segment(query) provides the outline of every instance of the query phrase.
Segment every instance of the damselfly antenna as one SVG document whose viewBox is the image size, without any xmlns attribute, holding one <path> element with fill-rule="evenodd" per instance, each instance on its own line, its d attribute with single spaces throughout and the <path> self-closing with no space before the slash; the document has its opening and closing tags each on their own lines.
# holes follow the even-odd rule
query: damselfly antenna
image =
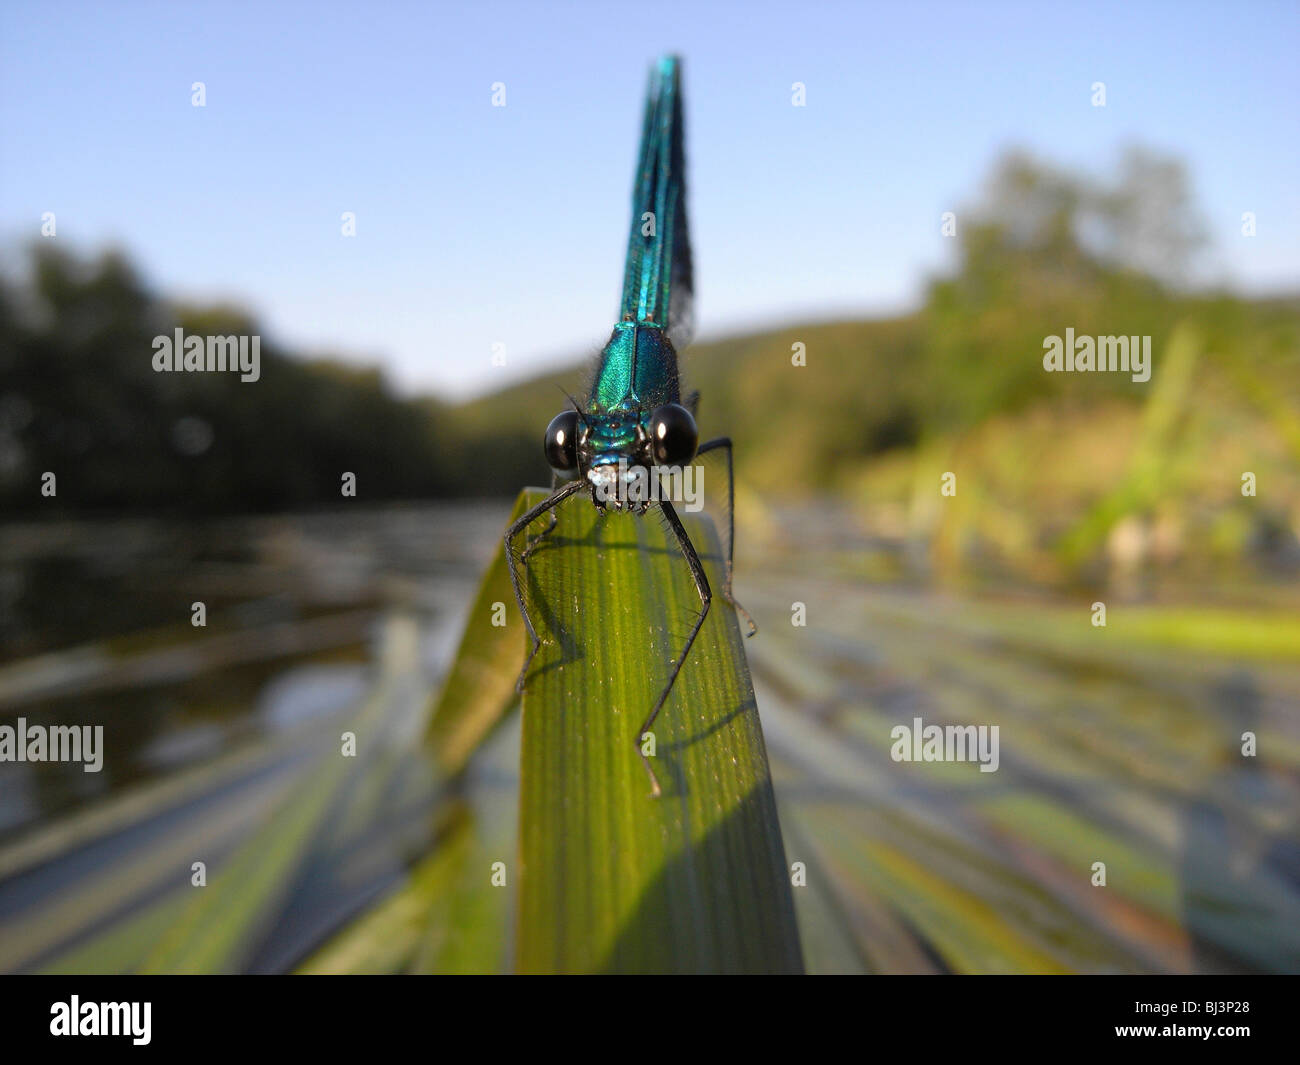
<svg viewBox="0 0 1300 1065">
<path fill-rule="evenodd" d="M 564 396 L 566 396 L 584 427 L 590 427 L 586 417 L 575 397 L 560 385 L 556 384 Z"/>
</svg>

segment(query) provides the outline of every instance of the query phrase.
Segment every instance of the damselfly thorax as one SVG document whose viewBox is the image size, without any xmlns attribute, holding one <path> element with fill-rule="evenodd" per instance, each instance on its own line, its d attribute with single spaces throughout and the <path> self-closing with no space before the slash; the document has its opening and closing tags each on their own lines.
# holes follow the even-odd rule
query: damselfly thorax
<svg viewBox="0 0 1300 1065">
<path fill-rule="evenodd" d="M 620 321 L 601 355 L 587 407 L 563 411 L 548 425 L 544 446 L 549 465 L 561 475 L 574 475 L 587 482 L 595 505 L 644 513 L 649 504 L 635 499 L 627 489 L 658 468 L 681 467 L 695 458 L 699 438 L 692 413 L 681 404 L 676 352 L 664 329 L 654 322 Z"/>
</svg>

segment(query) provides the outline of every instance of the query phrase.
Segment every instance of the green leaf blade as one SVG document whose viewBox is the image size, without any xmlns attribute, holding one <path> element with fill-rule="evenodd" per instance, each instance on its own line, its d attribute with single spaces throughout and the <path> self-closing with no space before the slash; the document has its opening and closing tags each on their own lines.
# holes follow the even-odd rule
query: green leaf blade
<svg viewBox="0 0 1300 1065">
<path fill-rule="evenodd" d="M 802 967 L 789 878 L 757 711 L 737 618 L 721 597 L 720 549 L 714 527 L 703 517 L 682 516 L 714 589 L 713 606 L 655 727 L 655 767 L 664 795 L 652 800 L 650 783 L 633 743 L 701 604 L 681 552 L 654 512 L 638 517 L 612 511 L 604 516 L 579 497 L 559 509 L 559 525 L 530 558 L 525 583 L 542 644 L 523 698 L 517 969 L 528 972 L 798 972 Z"/>
<path fill-rule="evenodd" d="M 522 626 L 505 561 L 504 546 L 499 542 L 469 612 L 455 659 L 436 701 L 426 738 L 439 766 L 450 775 L 461 773 L 474 753 L 518 701 L 515 685 L 522 652 Z M 525 496 L 522 492 L 511 516 L 511 523 L 522 513 Z M 500 606 L 504 607 L 506 625 L 495 624 Z"/>
</svg>

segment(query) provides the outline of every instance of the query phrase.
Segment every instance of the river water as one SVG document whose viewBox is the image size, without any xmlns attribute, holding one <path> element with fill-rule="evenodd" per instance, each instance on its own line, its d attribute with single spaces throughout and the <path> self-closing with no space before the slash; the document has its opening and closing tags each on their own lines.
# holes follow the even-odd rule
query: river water
<svg viewBox="0 0 1300 1065">
<path fill-rule="evenodd" d="M 820 871 L 810 891 L 796 894 L 809 968 L 815 971 L 1266 971 L 1300 970 L 1300 654 L 1255 655 L 1139 640 L 1106 644 L 1071 604 L 1024 592 L 976 597 L 901 579 L 908 551 L 869 538 L 844 509 L 825 507 L 780 514 L 741 556 L 737 592 L 761 624 L 749 649 L 789 853 Z M 103 770 L 89 774 L 78 763 L 0 763 L 0 970 L 281 970 L 295 965 L 321 940 L 400 885 L 409 867 L 437 843 L 444 793 L 420 743 L 430 707 L 455 648 L 465 611 L 510 510 L 502 501 L 181 523 L 129 520 L 0 526 L 0 725 L 103 727 Z M 923 722 L 999 727 L 1000 767 L 898 762 L 891 754 L 893 728 Z M 223 901 L 187 919 L 195 863 L 228 879 Z M 1255 733 L 1261 752 L 1243 760 L 1240 737 Z M 509 765 L 494 778 L 509 807 Z M 354 761 L 339 755 L 349 733 L 357 743 Z"/>
</svg>

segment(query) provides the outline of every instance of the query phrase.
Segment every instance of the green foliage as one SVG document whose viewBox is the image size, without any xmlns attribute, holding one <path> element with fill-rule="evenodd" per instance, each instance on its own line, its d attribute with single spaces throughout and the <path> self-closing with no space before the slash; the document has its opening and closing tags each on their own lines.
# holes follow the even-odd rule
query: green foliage
<svg viewBox="0 0 1300 1065">
<path fill-rule="evenodd" d="M 560 509 L 560 524 L 528 562 L 529 596 L 544 624 L 545 641 L 524 692 L 520 800 L 520 866 L 517 968 L 530 972 L 793 972 L 802 968 L 789 879 L 760 724 L 735 612 L 717 597 L 663 712 L 653 725 L 654 765 L 664 793 L 655 800 L 633 742 L 700 603 L 674 539 L 656 520 L 615 513 L 604 515 L 580 502 Z M 721 588 L 720 546 L 711 524 L 702 518 L 683 516 L 715 588 Z"/>
<path fill-rule="evenodd" d="M 802 964 L 788 876 L 765 750 L 735 612 L 717 598 L 654 730 L 654 763 L 664 794 L 656 800 L 633 742 L 699 602 L 674 539 L 652 518 L 600 513 L 580 500 L 560 508 L 558 526 L 529 559 L 526 585 L 543 646 L 533 665 L 523 699 L 515 967 L 527 972 L 631 972 L 798 971 Z M 471 610 L 457 658 L 434 713 L 429 734 L 441 764 L 458 771 L 516 702 L 511 684 L 524 651 L 522 620 L 512 602 L 505 627 L 491 624 L 491 607 L 504 590 L 504 554 L 497 553 Z M 716 589 L 721 587 L 720 548 L 711 522 L 688 514 L 684 519 Z M 530 489 L 517 500 L 515 516 L 544 496 Z"/>
<path fill-rule="evenodd" d="M 437 699 L 427 738 L 441 768 L 449 774 L 459 773 L 475 751 L 518 700 L 515 685 L 520 659 L 520 635 L 522 627 L 501 545 L 492 559 L 469 611 L 458 651 Z M 524 497 L 522 493 L 511 516 L 511 522 L 520 515 Z"/>
<path fill-rule="evenodd" d="M 170 308 L 148 293 L 119 255 L 108 253 L 95 262 L 82 262 L 42 245 L 33 254 L 30 286 L 5 288 L 0 297 L 0 375 L 7 385 L 0 401 L 0 501 L 8 512 L 76 506 L 77 510 L 148 508 L 153 512 L 291 509 L 339 499 L 342 472 L 354 472 L 368 500 L 424 497 L 449 493 L 451 485 L 438 460 L 441 423 L 434 407 L 396 399 L 378 370 L 294 359 L 272 345 L 261 346 L 261 379 L 247 384 L 231 373 L 159 373 L 152 370 L 153 339 L 182 327 L 187 335 L 258 334 L 257 325 L 240 312 L 224 308 Z M 44 501 L 38 491 L 40 473 L 57 471 L 60 495 Z M 201 447 L 187 447 L 185 428 L 197 425 Z"/>
</svg>

